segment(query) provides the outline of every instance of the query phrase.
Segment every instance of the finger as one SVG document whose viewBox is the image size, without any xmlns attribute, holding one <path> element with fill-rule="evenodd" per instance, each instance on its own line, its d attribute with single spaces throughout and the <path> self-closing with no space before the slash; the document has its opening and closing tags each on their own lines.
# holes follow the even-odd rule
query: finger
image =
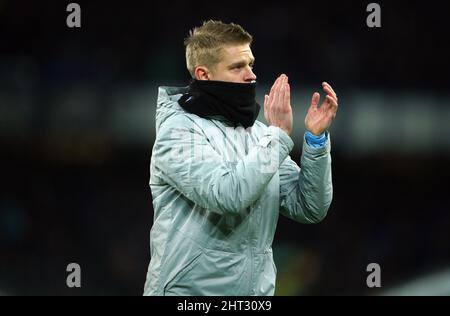
<svg viewBox="0 0 450 316">
<path fill-rule="evenodd" d="M 330 86 L 326 85 L 324 85 L 323 88 L 324 92 L 328 95 L 332 97 L 337 101 L 337 97 L 333 90 L 332 90 Z"/>
<path fill-rule="evenodd" d="M 330 100 L 332 101 L 332 109 L 333 117 L 335 117 L 339 106 L 337 101 L 334 99 Z"/>
<path fill-rule="evenodd" d="M 277 85 L 278 89 L 281 85 L 285 77 L 285 76 L 286 75 L 282 74 L 278 77 L 277 82 L 278 80 Z"/>
<path fill-rule="evenodd" d="M 336 100 L 338 100 L 337 95 L 329 83 L 325 82 L 322 83 L 322 84 L 325 89 L 326 86 L 329 90 L 330 92 L 331 90 L 331 94 L 334 95 Z"/>
<path fill-rule="evenodd" d="M 281 89 L 285 76 L 284 78 L 284 74 L 283 74 L 279 76 L 276 87 L 274 88 L 280 90 L 280 87 Z"/>
<path fill-rule="evenodd" d="M 276 105 L 278 93 L 278 89 L 279 83 L 281 79 L 282 78 L 278 77 L 274 84 L 269 96 L 269 110 L 268 108 L 269 117 L 272 121 L 274 118 L 274 110 Z"/>
<path fill-rule="evenodd" d="M 270 95 L 269 94 L 268 111 L 268 117 L 270 121 L 270 122 L 274 120 L 274 114 L 275 102 L 276 92 L 275 92 Z"/>
<path fill-rule="evenodd" d="M 269 103 L 268 105 L 269 100 L 269 96 L 267 95 L 265 95 L 264 98 L 264 114 L 266 121 L 270 123 L 269 118 Z"/>
<path fill-rule="evenodd" d="M 334 93 L 334 91 L 329 87 L 331 86 L 324 85 L 323 87 L 323 91 L 327 92 L 325 93 L 327 94 L 335 98 L 336 98 L 336 93 Z"/>
<path fill-rule="evenodd" d="M 264 111 L 268 113 L 268 112 L 270 108 L 270 97 L 269 95 L 265 95 L 264 102 Z"/>
<path fill-rule="evenodd" d="M 277 88 L 278 84 L 280 80 L 280 77 L 278 77 L 275 81 L 271 88 L 269 95 L 268 104 L 269 102 L 269 111 L 273 103 L 274 99 L 275 91 Z"/>
<path fill-rule="evenodd" d="M 327 112 L 326 115 L 327 119 L 331 120 L 335 118 L 336 116 L 336 111 L 331 110 Z"/>
<path fill-rule="evenodd" d="M 280 78 L 278 77 L 275 81 L 271 88 L 270 93 L 269 91 L 268 106 L 270 112 L 274 99 L 275 91 L 278 84 Z"/>
<path fill-rule="evenodd" d="M 327 95 L 321 106 L 321 110 L 326 111 L 328 111 L 332 106 L 332 102 L 333 98 L 328 95 Z"/>
<path fill-rule="evenodd" d="M 328 96 L 326 97 L 327 103 L 326 110 L 332 112 L 334 114 L 337 110 L 338 105 L 335 99 L 330 96 Z"/>
<path fill-rule="evenodd" d="M 273 108 L 273 106 L 277 103 L 278 97 L 279 88 L 282 80 L 282 76 L 279 76 L 275 82 L 272 88 L 269 96 L 270 98 L 270 107 Z"/>
<path fill-rule="evenodd" d="M 322 85 L 324 86 L 328 86 L 326 87 L 330 88 L 330 89 L 334 94 L 335 92 L 331 86 L 328 82 L 323 82 Z"/>
<path fill-rule="evenodd" d="M 277 104 L 278 110 L 281 110 L 283 107 L 284 98 L 285 94 L 286 77 L 284 76 L 283 76 L 280 82 L 278 97 Z"/>
<path fill-rule="evenodd" d="M 284 105 L 286 110 L 288 110 L 290 106 L 290 98 L 291 100 L 290 91 L 290 87 L 289 83 L 286 83 L 286 89 L 284 99 Z"/>
<path fill-rule="evenodd" d="M 329 103 L 334 106 L 337 106 L 337 102 L 334 97 L 333 97 L 329 95 L 327 95 L 326 98 L 328 103 Z"/>
<path fill-rule="evenodd" d="M 317 92 L 315 92 L 312 97 L 311 104 L 311 108 L 316 109 L 317 109 L 320 98 L 320 94 Z"/>
<path fill-rule="evenodd" d="M 280 80 L 281 76 L 279 76 L 275 81 L 271 88 L 270 94 L 271 93 L 275 90 L 275 87 L 276 89 L 278 83 Z"/>
</svg>

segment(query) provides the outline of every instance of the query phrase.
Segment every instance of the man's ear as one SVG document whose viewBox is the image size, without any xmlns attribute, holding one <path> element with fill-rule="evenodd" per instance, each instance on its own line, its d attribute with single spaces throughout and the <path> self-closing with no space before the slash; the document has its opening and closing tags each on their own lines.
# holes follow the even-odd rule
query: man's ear
<svg viewBox="0 0 450 316">
<path fill-rule="evenodd" d="M 210 73 L 207 67 L 203 66 L 197 66 L 195 70 L 195 79 L 198 80 L 210 80 Z"/>
</svg>

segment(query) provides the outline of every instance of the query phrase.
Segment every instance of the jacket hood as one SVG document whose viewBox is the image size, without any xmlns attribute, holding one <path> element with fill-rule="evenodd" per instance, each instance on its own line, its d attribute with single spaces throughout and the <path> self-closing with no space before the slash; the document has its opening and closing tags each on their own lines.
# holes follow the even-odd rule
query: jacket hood
<svg viewBox="0 0 450 316">
<path fill-rule="evenodd" d="M 181 112 L 185 112 L 178 103 L 178 101 L 183 94 L 188 92 L 188 87 L 171 87 L 163 86 L 158 88 L 158 95 L 156 113 L 155 121 L 156 133 L 158 133 L 161 124 L 165 122 L 168 118 L 176 114 Z"/>
</svg>

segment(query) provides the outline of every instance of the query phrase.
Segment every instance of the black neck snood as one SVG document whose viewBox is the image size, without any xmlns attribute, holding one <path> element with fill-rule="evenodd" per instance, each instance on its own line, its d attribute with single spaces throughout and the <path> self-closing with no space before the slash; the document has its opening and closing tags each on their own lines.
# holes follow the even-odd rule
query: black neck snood
<svg viewBox="0 0 450 316">
<path fill-rule="evenodd" d="M 253 125 L 259 113 L 260 106 L 255 100 L 255 94 L 256 82 L 250 83 L 236 83 L 219 81 L 201 80 L 193 80 L 189 86 L 189 91 L 180 98 L 178 102 L 182 108 L 188 112 L 193 113 L 201 117 L 205 117 L 213 115 L 218 115 L 222 116 L 231 122 L 236 127 L 240 124 L 246 128 Z"/>
</svg>

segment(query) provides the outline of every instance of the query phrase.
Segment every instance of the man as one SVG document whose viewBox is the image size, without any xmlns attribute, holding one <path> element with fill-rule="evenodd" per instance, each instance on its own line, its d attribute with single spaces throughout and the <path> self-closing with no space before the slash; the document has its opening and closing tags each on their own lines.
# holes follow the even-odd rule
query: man
<svg viewBox="0 0 450 316">
<path fill-rule="evenodd" d="M 338 97 L 327 83 L 323 83 L 323 89 L 327 95 L 323 104 L 318 108 L 320 95 L 314 92 L 311 106 L 305 119 L 306 133 L 300 169 L 289 156 L 293 143 L 290 137 L 293 122 L 288 77 L 283 74 L 276 80 L 264 101 L 264 114 L 269 126 L 257 121 L 259 106 L 255 101 L 256 76 L 252 70 L 254 59 L 250 46 L 253 38 L 240 25 L 209 21 L 193 30 L 185 41 L 187 66 L 194 80 L 187 88 L 160 87 L 156 115 L 156 136 L 151 159 L 150 181 L 154 210 L 154 222 L 151 232 L 151 257 L 144 291 L 144 295 L 274 295 L 276 271 L 271 248 L 279 213 L 301 223 L 317 223 L 325 217 L 332 199 L 330 142 L 327 130 L 336 114 Z"/>
</svg>

